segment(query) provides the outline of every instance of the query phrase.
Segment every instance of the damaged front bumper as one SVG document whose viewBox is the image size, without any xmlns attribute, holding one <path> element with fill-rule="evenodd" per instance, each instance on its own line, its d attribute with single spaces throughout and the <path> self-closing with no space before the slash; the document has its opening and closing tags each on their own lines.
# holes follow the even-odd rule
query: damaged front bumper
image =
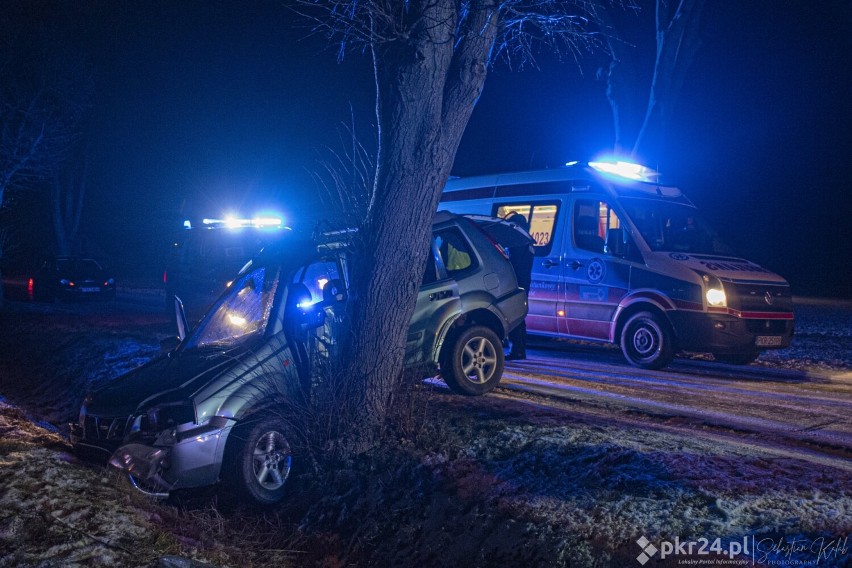
<svg viewBox="0 0 852 568">
<path fill-rule="evenodd" d="M 202 425 L 188 424 L 160 433 L 153 444 L 130 442 L 119 447 L 111 456 L 109 462 L 112 466 L 127 473 L 134 487 L 151 496 L 164 498 L 173 490 L 194 488 L 215 484 L 219 479 L 226 440 L 235 422 L 231 418 L 215 417 Z"/>
</svg>

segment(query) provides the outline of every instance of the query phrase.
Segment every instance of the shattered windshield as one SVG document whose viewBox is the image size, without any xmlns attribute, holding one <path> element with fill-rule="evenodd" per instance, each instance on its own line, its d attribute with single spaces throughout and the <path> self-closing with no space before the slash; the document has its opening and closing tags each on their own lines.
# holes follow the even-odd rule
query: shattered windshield
<svg viewBox="0 0 852 568">
<path fill-rule="evenodd" d="M 621 204 L 651 250 L 666 252 L 679 252 L 697 254 L 718 254 L 729 255 L 734 254 L 733 250 L 720 240 L 717 234 L 712 228 L 699 214 L 698 210 L 691 206 L 648 199 L 623 199 Z"/>
<path fill-rule="evenodd" d="M 224 347 L 232 346 L 263 333 L 269 318 L 278 281 L 277 270 L 263 266 L 241 275 L 231 286 L 231 291 L 220 300 L 215 309 L 202 323 L 187 343 L 187 349 L 212 345 Z"/>
</svg>

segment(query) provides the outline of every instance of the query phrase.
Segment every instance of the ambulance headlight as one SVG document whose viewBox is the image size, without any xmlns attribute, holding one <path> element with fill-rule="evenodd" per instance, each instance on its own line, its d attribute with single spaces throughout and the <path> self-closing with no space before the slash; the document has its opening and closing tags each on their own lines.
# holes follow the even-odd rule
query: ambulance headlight
<svg viewBox="0 0 852 568">
<path fill-rule="evenodd" d="M 713 288 L 709 288 L 706 293 L 706 298 L 709 305 L 715 307 L 722 307 L 726 306 L 726 297 L 725 293 L 723 289 Z"/>
<path fill-rule="evenodd" d="M 699 272 L 705 285 L 705 297 L 708 305 L 712 307 L 727 307 L 727 300 L 723 285 L 720 279 L 707 273 Z"/>
</svg>

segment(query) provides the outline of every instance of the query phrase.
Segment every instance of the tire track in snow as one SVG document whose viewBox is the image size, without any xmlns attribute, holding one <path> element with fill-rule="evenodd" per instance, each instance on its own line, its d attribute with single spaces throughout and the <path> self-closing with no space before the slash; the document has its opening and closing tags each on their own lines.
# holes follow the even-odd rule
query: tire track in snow
<svg viewBox="0 0 852 568">
<path fill-rule="evenodd" d="M 651 371 L 624 366 L 546 355 L 508 364 L 500 387 L 511 391 L 522 392 L 544 400 L 542 404 L 553 405 L 611 420 L 623 420 L 629 415 L 629 421 L 719 440 L 788 458 L 797 458 L 852 471 L 852 383 L 845 378 L 805 374 L 795 371 L 756 368 L 731 369 L 725 364 L 676 365 L 674 370 Z M 674 427 L 671 418 L 683 419 Z"/>
</svg>

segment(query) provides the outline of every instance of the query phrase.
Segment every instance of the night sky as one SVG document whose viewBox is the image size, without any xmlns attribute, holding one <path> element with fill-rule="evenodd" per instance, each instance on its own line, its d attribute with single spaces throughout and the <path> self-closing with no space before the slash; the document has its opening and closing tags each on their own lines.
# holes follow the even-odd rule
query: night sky
<svg viewBox="0 0 852 568">
<path fill-rule="evenodd" d="M 317 215 L 317 189 L 311 174 L 331 152 L 345 149 L 350 121 L 369 146 L 372 137 L 374 85 L 368 58 L 355 52 L 338 64 L 336 49 L 279 1 L 229 2 L 105 1 L 26 2 L 3 21 L 23 29 L 54 28 L 86 56 L 93 70 L 94 96 L 87 136 L 90 142 L 91 175 L 83 224 L 90 246 L 124 272 L 158 274 L 170 231 L 189 215 L 216 217 L 229 210 L 249 214 L 262 209 L 282 210 L 292 225 Z M 789 278 L 795 293 L 852 297 L 852 174 L 852 110 L 848 60 L 852 54 L 852 2 L 811 0 L 708 0 L 702 24 L 703 45 L 673 112 L 666 151 L 648 153 L 652 163 L 691 197 L 736 251 Z M 460 175 L 550 167 L 593 157 L 613 146 L 612 119 L 596 69 L 607 62 L 599 55 L 562 63 L 544 54 L 537 67 L 515 72 L 499 62 L 491 72 L 456 159 L 453 174 Z M 27 241 L 44 248 L 47 236 L 37 216 L 45 197 L 35 191 L 19 195 L 14 220 Z"/>
</svg>

